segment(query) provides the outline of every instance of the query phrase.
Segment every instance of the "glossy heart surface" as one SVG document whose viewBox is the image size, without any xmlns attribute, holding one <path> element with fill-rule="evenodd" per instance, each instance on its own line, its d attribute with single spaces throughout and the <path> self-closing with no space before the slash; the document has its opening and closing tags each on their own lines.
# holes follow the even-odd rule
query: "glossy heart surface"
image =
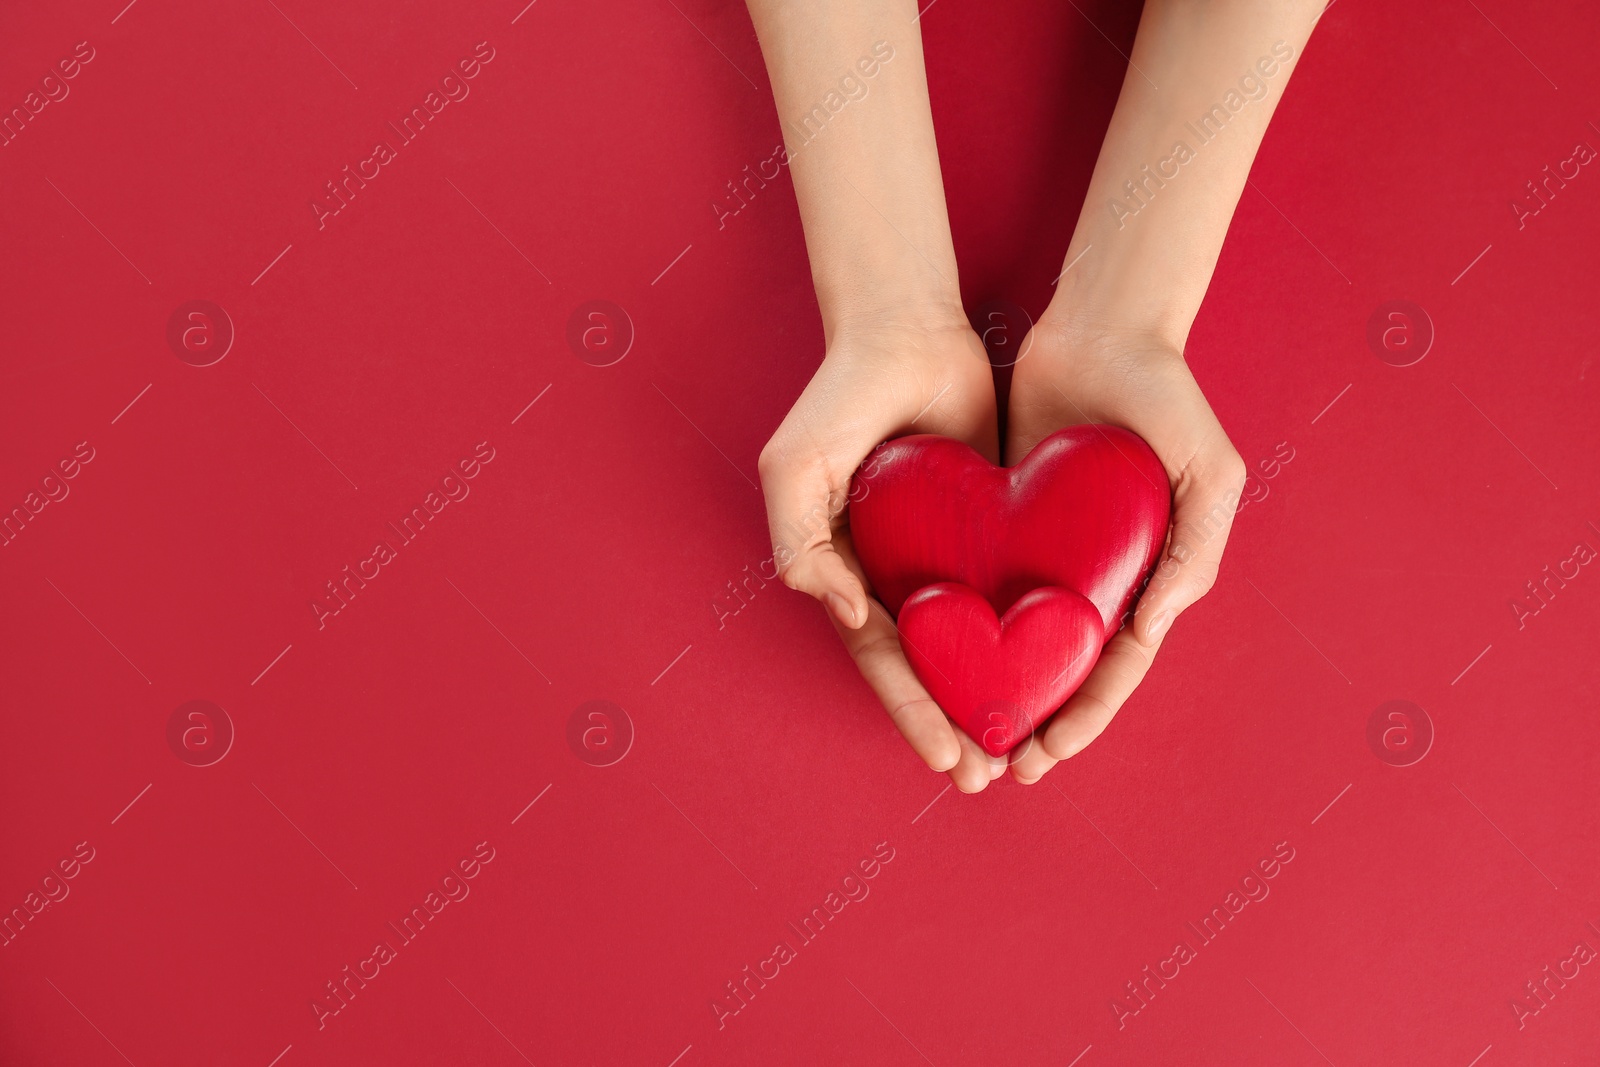
<svg viewBox="0 0 1600 1067">
<path fill-rule="evenodd" d="M 899 620 L 903 648 L 915 672 L 944 711 L 990 755 L 1002 755 L 1024 739 L 1077 688 L 1099 657 L 1103 630 L 1099 612 L 1091 602 L 1075 592 L 1058 587 L 1044 587 L 1025 594 L 1000 618 L 990 603 L 974 590 L 958 583 L 936 583 L 913 594 L 902 607 Z"/>
<path fill-rule="evenodd" d="M 1033 726 L 1047 718 L 1082 679 L 1081 674 L 1063 694 L 1049 684 L 1077 651 L 1078 620 L 1057 608 L 1040 615 L 1060 622 L 1054 645 L 1041 639 L 1017 640 L 1033 652 L 1006 651 L 1005 624 L 1011 610 L 1036 590 L 1054 588 L 1075 593 L 1093 605 L 1099 628 L 1096 651 L 1117 631 L 1165 544 L 1171 504 L 1169 482 L 1159 459 L 1139 436 L 1114 426 L 1080 425 L 1052 433 L 1014 468 L 996 467 L 963 442 L 932 435 L 915 435 L 886 442 L 861 466 L 851 490 L 850 525 L 855 549 L 875 593 L 905 628 L 904 611 L 918 591 L 947 582 L 965 586 L 989 604 L 1000 639 L 983 647 L 989 671 L 964 668 L 940 678 L 934 658 L 954 653 L 942 638 L 933 652 L 913 659 L 914 670 L 947 712 L 1029 694 L 1021 713 Z M 919 606 L 917 628 L 935 631 L 927 616 L 960 611 L 940 632 L 977 633 L 971 604 L 946 592 Z M 981 743 L 987 725 L 961 723 Z M 1024 628 L 1031 634 L 1050 627 L 1034 622 Z"/>
</svg>

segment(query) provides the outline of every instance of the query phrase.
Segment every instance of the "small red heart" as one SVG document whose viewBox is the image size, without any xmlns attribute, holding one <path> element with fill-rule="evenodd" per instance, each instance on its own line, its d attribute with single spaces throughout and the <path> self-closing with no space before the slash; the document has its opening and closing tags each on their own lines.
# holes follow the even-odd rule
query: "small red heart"
<svg viewBox="0 0 1600 1067">
<path fill-rule="evenodd" d="M 1079 425 L 1050 434 L 1015 468 L 995 467 L 962 441 L 931 435 L 906 436 L 882 444 L 856 474 L 851 490 L 850 527 L 856 553 L 877 597 L 899 618 L 915 593 L 937 583 L 961 583 L 983 598 L 1000 621 L 1031 592 L 1049 587 L 1071 591 L 1094 605 L 1100 628 L 1097 649 L 1116 633 L 1165 544 L 1171 504 L 1170 486 L 1160 460 L 1138 435 L 1110 425 Z M 1040 647 L 1032 654 L 995 652 L 986 684 L 1010 692 L 1042 694 L 1076 648 Z M 993 696 L 979 689 L 961 690 L 939 678 L 926 655 L 916 672 L 948 712 L 947 700 L 971 710 Z M 962 722 L 975 739 L 988 727 Z M 1060 698 L 1063 702 L 1083 678 L 1080 674 Z M 1030 721 L 1036 725 L 1052 708 Z"/>
<path fill-rule="evenodd" d="M 982 595 L 959 583 L 938 583 L 921 589 L 905 602 L 898 617 L 903 645 L 912 667 L 940 707 L 991 756 L 1000 756 L 1019 743 L 1064 702 L 1089 673 L 1103 644 L 1101 614 L 1090 601 L 1068 589 L 1046 586 L 1023 595 L 1001 618 Z"/>
</svg>

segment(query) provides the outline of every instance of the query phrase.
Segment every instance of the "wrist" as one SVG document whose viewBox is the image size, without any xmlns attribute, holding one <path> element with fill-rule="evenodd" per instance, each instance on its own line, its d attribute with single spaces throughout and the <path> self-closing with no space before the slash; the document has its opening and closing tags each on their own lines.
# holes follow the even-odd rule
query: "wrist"
<svg viewBox="0 0 1600 1067">
<path fill-rule="evenodd" d="M 1175 328 L 1141 314 L 1118 308 L 1053 301 L 1034 325 L 1034 332 L 1044 343 L 1030 351 L 1030 358 L 1018 362 L 1018 373 L 1030 360 L 1036 365 L 1025 369 L 1048 376 L 1059 372 L 1060 366 L 1046 366 L 1064 360 L 1074 364 L 1112 363 L 1128 365 L 1183 363 L 1183 338 Z"/>
<path fill-rule="evenodd" d="M 1116 337 L 1139 337 L 1182 352 L 1206 287 L 1189 283 L 1194 274 L 1187 265 L 1170 259 L 1170 250 L 1118 247 L 1113 241 L 1098 240 L 1059 278 L 1054 295 L 1041 319 L 1073 338 L 1086 341 Z M 1199 276 L 1208 281 L 1209 271 Z"/>
<path fill-rule="evenodd" d="M 826 339 L 831 346 L 837 339 L 894 332 L 910 332 L 932 334 L 971 330 L 970 323 L 962 306 L 959 293 L 942 285 L 929 287 L 905 287 L 859 279 L 851 285 L 834 288 L 818 284 L 818 298 Z"/>
</svg>

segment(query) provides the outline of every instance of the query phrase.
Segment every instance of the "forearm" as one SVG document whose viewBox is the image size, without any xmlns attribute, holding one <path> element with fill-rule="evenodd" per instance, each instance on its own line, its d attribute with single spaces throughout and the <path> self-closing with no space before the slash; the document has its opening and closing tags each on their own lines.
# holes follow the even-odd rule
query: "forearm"
<svg viewBox="0 0 1600 1067">
<path fill-rule="evenodd" d="M 1208 285 L 1232 216 L 1262 138 L 1324 3 L 1320 0 L 1234 0 L 1206 3 L 1189 0 L 1150 0 L 1145 5 L 1130 66 L 1092 178 L 1050 312 L 1067 325 L 1144 331 L 1181 350 Z"/>
<path fill-rule="evenodd" d="M 773 87 L 826 333 L 854 325 L 927 325 L 930 318 L 962 321 L 956 269 L 931 116 L 916 7 L 912 0 L 833 0 L 803 5 L 784 0 L 748 0 Z"/>
</svg>

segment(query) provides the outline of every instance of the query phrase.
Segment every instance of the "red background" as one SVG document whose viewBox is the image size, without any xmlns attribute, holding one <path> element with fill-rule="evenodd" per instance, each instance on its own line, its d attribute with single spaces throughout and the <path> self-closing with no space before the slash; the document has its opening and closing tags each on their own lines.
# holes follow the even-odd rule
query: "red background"
<svg viewBox="0 0 1600 1067">
<path fill-rule="evenodd" d="M 920 766 L 891 728 L 815 605 L 771 582 L 717 627 L 727 583 L 769 555 L 754 460 L 822 353 L 791 184 L 780 176 L 719 230 L 713 202 L 780 137 L 758 49 L 742 5 L 704 1 L 468 4 L 111 3 L 9 6 L 0 23 L 0 104 L 11 109 L 82 39 L 96 56 L 0 155 L 4 313 L 0 503 L 9 513 L 82 440 L 96 456 L 0 553 L 5 732 L 0 906 L 16 908 L 82 840 L 96 855 L 0 952 L 0 1060 L 8 1064 L 619 1063 L 991 1063 L 1552 1064 L 1595 1046 L 1600 978 L 1587 966 L 1521 1026 L 1511 1001 L 1582 942 L 1600 949 L 1595 673 L 1600 581 L 1585 568 L 1519 629 L 1510 599 L 1596 533 L 1594 298 L 1600 175 L 1588 166 L 1520 229 L 1508 203 L 1581 141 L 1600 145 L 1595 13 L 1583 5 L 1342 0 L 1325 13 L 1266 139 L 1190 344 L 1191 364 L 1247 462 L 1295 453 L 1238 519 L 1220 585 L 1177 626 L 1151 676 L 1101 740 L 1032 789 L 1006 781 L 969 799 Z M 940 0 L 922 21 L 965 294 L 1043 309 L 1119 85 L 1138 13 L 1110 3 L 988 5 Z M 496 459 L 323 630 L 307 604 L 483 440 Z M 483 40 L 496 58 L 322 230 L 308 202 Z M 312 1001 L 483 840 L 496 851 L 470 888 L 319 1031 Z M 1269 888 L 1121 1027 L 1111 1004 L 1282 841 L 1295 851 Z M 894 851 L 869 887 L 720 1029 L 712 1003 L 883 841 Z M 1364 339 L 1373 309 L 1399 298 L 1424 307 L 1438 336 L 1419 364 L 1388 366 Z M 167 346 L 168 316 L 194 298 L 224 307 L 238 335 L 220 363 L 195 368 Z M 573 309 L 596 298 L 623 306 L 637 334 L 624 360 L 592 367 L 565 340 Z M 190 766 L 166 740 L 173 709 L 198 698 L 224 707 L 237 737 L 220 763 Z M 1424 707 L 1437 736 L 1420 763 L 1389 766 L 1366 741 L 1374 709 L 1396 698 Z M 622 706 L 636 736 L 620 763 L 591 767 L 567 741 L 573 709 L 596 698 Z"/>
</svg>

